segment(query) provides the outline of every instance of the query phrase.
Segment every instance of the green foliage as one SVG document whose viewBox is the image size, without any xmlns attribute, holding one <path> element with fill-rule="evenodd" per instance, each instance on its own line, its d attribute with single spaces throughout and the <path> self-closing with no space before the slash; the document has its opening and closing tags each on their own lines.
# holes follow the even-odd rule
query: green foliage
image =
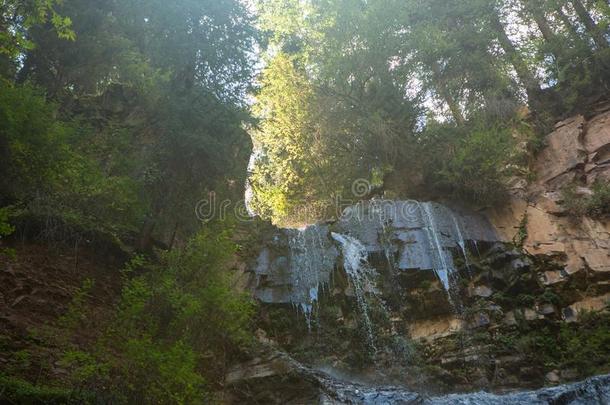
<svg viewBox="0 0 610 405">
<path fill-rule="evenodd" d="M 542 294 L 538 297 L 538 302 L 541 303 L 552 304 L 558 306 L 562 306 L 563 302 L 562 298 L 551 289 L 550 288 L 546 288 Z"/>
<path fill-rule="evenodd" d="M 8 0 L 4 1 L 0 9 L 0 25 L 3 29 L 0 33 L 0 55 L 5 54 L 12 58 L 18 57 L 19 53 L 34 47 L 35 43 L 28 38 L 27 30 L 36 25 L 43 25 L 49 22 L 58 38 L 66 40 L 75 40 L 75 33 L 71 28 L 72 22 L 69 17 L 62 16 L 56 12 L 57 5 L 61 3 L 61 0 L 32 0 L 24 1 Z"/>
<path fill-rule="evenodd" d="M 78 138 L 87 128 L 78 129 L 74 123 L 66 123 L 57 119 L 57 106 L 47 101 L 39 88 L 28 85 L 20 86 L 0 80 L 0 132 L 6 147 L 6 159 L 3 163 L 5 172 L 0 188 L 4 197 L 23 202 L 28 213 L 59 218 L 70 224 L 90 229 L 100 229 L 118 233 L 134 227 L 142 214 L 135 184 L 126 176 L 107 176 L 96 161 L 79 151 L 79 143 L 86 140 Z"/>
<path fill-rule="evenodd" d="M 555 368 L 570 369 L 575 369 L 581 377 L 607 372 L 610 355 L 609 345 L 610 339 L 610 316 L 606 313 L 584 313 L 579 314 L 579 321 L 575 323 L 567 323 L 563 322 L 557 325 L 550 324 L 541 328 L 520 329 L 498 333 L 495 338 L 502 352 L 511 353 L 516 351 L 523 355 L 532 365 L 541 366 L 546 370 L 551 370 Z"/>
<path fill-rule="evenodd" d="M 583 375 L 591 375 L 600 372 L 605 372 L 610 360 L 610 353 L 608 348 L 610 347 L 610 318 L 608 314 L 586 313 L 579 314 L 579 320 L 580 324 L 577 328 L 570 325 L 563 325 L 560 332 L 560 337 L 562 344 L 562 348 L 563 360 L 566 367 L 575 367 Z"/>
<path fill-rule="evenodd" d="M 506 181 L 515 171 L 520 158 L 515 151 L 515 142 L 511 134 L 511 128 L 504 126 L 489 126 L 475 127 L 471 130 L 456 131 L 449 127 L 442 125 L 436 126 L 431 125 L 425 135 L 429 140 L 422 153 L 429 158 L 424 167 L 424 173 L 433 185 L 443 190 L 449 190 L 455 197 L 479 203 L 496 202 L 506 194 Z"/>
<path fill-rule="evenodd" d="M 242 124 L 250 120 L 244 102 L 253 69 L 253 48 L 258 36 L 251 15 L 240 1 L 185 0 L 171 3 L 155 1 L 98 2 L 87 0 L 46 1 L 10 2 L 1 7 L 0 28 L 12 16 L 22 23 L 28 14 L 37 16 L 16 27 L 33 46 L 23 47 L 7 57 L 15 69 L 4 69 L 0 59 L 0 73 L 3 77 L 0 100 L 0 168 L 3 174 L 0 186 L 0 200 L 23 203 L 34 215 L 55 219 L 77 229 L 100 231 L 122 238 L 141 229 L 145 221 L 152 223 L 152 235 L 142 235 L 142 240 L 172 236 L 174 240 L 184 241 L 198 226 L 192 209 L 202 197 L 212 190 L 225 197 L 241 195 L 235 184 L 243 184 L 250 143 Z M 78 40 L 66 42 L 68 24 Z M 48 33 L 53 24 L 62 37 Z M 168 35 L 167 26 L 177 27 Z"/>
<path fill-rule="evenodd" d="M 258 102 L 255 111 L 265 119 L 253 136 L 256 144 L 261 148 L 262 155 L 250 178 L 250 182 L 254 191 L 253 207 L 265 218 L 272 218 L 277 222 L 286 223 L 289 219 L 294 222 L 312 220 L 306 216 L 318 217 L 323 216 L 325 208 L 331 204 L 333 194 L 341 191 L 346 182 L 345 176 L 351 175 L 350 168 L 341 173 L 340 167 L 349 167 L 349 156 L 344 153 L 331 160 L 326 157 L 330 152 L 335 141 L 323 126 L 322 109 L 328 106 L 303 72 L 296 67 L 294 59 L 285 54 L 277 54 L 269 64 L 263 73 L 262 83 L 263 87 L 257 98 Z M 319 187 L 310 188 L 305 185 L 314 181 Z M 346 165 L 341 165 L 340 159 Z"/>
<path fill-rule="evenodd" d="M 60 344 L 65 350 L 60 362 L 67 369 L 74 387 L 122 403 L 142 401 L 149 403 L 209 403 L 212 399 L 210 392 L 226 372 L 227 362 L 252 342 L 250 323 L 255 309 L 249 296 L 233 289 L 229 263 L 237 247 L 231 240 L 230 227 L 226 224 L 211 223 L 194 236 L 184 249 L 178 249 L 163 255 L 161 263 L 151 264 L 141 256 L 135 256 L 126 266 L 123 275 L 125 282 L 115 315 L 96 344 L 84 350 L 70 341 L 76 327 L 85 327 L 87 297 L 93 285 L 87 281 L 73 299 L 67 312 L 58 322 L 65 337 L 55 336 L 56 344 Z"/>
<path fill-rule="evenodd" d="M 262 2 L 262 19 L 267 29 L 275 29 L 271 47 L 280 47 L 282 52 L 271 52 L 260 79 L 261 88 L 257 95 L 254 110 L 261 122 L 252 135 L 259 156 L 250 179 L 254 196 L 252 205 L 260 215 L 285 225 L 299 225 L 337 214 L 334 204 L 340 196 L 343 201 L 359 199 L 362 195 L 353 195 L 351 185 L 357 179 L 364 179 L 376 184 L 382 184 L 382 177 L 406 154 L 405 142 L 415 122 L 416 110 L 412 102 L 402 97 L 402 91 L 394 86 L 383 59 L 388 56 L 383 36 L 367 24 L 383 17 L 387 11 L 382 8 L 363 9 L 354 2 L 348 1 L 339 3 L 311 4 L 308 12 L 295 2 Z M 349 49 L 347 32 L 353 32 L 355 26 L 360 30 L 361 50 Z M 304 19 L 305 25 L 293 24 Z"/>
<path fill-rule="evenodd" d="M 4 207 L 0 209 L 0 238 L 10 235 L 14 232 L 15 228 L 9 222 L 9 218 L 11 210 L 10 207 Z"/>
<path fill-rule="evenodd" d="M 37 404 L 41 403 L 50 404 L 64 404 L 72 402 L 87 402 L 86 396 L 74 394 L 71 389 L 64 388 L 34 385 L 26 381 L 21 379 L 0 374 L 0 394 L 2 399 L 11 403 L 28 404 Z"/>
<path fill-rule="evenodd" d="M 280 222 L 310 222 L 327 216 L 328 201 L 339 195 L 346 196 L 347 186 L 358 177 L 380 183 L 379 172 L 385 177 L 394 175 L 403 184 L 384 184 L 412 197 L 432 191 L 451 192 L 458 198 L 485 204 L 503 199 L 507 180 L 514 174 L 526 175 L 525 152 L 534 153 L 542 147 L 542 139 L 532 128 L 544 131 L 560 116 L 602 97 L 608 85 L 607 68 L 608 40 L 599 34 L 608 26 L 607 5 L 588 3 L 583 10 L 572 10 L 565 1 L 547 3 L 469 0 L 459 2 L 378 0 L 363 2 L 355 0 L 326 1 L 258 0 L 259 22 L 268 34 L 268 58 L 255 106 L 262 124 L 252 135 L 261 155 L 251 176 L 255 208 L 262 216 Z M 299 215 L 297 206 L 306 206 L 308 215 Z"/>
<path fill-rule="evenodd" d="M 528 218 L 527 213 L 524 213 L 519 224 L 519 227 L 517 232 L 513 238 L 513 242 L 515 246 L 522 248 L 528 236 L 527 228 L 528 222 Z"/>
<path fill-rule="evenodd" d="M 74 332 L 76 328 L 80 327 L 82 323 L 86 320 L 87 315 L 85 310 L 87 302 L 90 297 L 90 292 L 94 285 L 94 281 L 90 279 L 86 279 L 83 283 L 82 287 L 77 291 L 74 294 L 66 312 L 57 321 L 58 325 L 68 336 Z"/>
<path fill-rule="evenodd" d="M 230 262 L 236 251 L 228 224 L 210 225 L 200 232 L 194 209 L 198 201 L 213 190 L 220 198 L 241 196 L 250 146 L 244 124 L 252 123 L 245 100 L 255 63 L 254 50 L 258 35 L 251 13 L 240 0 L 206 0 L 101 2 L 90 0 L 10 0 L 0 5 L 0 206 L 19 206 L 21 221 L 31 220 L 43 227 L 41 235 L 59 239 L 66 235 L 103 234 L 132 248 L 152 253 L 153 239 L 162 239 L 173 251 L 154 255 L 158 260 L 136 255 L 122 272 L 123 290 L 112 324 L 91 325 L 93 282 L 86 281 L 55 325 L 35 330 L 36 336 L 64 353 L 58 363 L 70 373 L 66 378 L 76 392 L 87 391 L 113 402 L 180 403 L 209 403 L 232 358 L 251 342 L 250 321 L 254 306 L 248 296 L 234 290 Z M 96 344 L 74 338 L 79 328 L 102 332 Z M 0 238 L 12 232 L 8 209 L 0 209 Z"/>
<path fill-rule="evenodd" d="M 590 216 L 595 217 L 601 217 L 610 214 L 610 183 L 606 182 L 599 181 L 594 183 L 591 189 L 592 189 L 593 193 L 588 202 L 587 207 L 587 211 Z"/>
<path fill-rule="evenodd" d="M 15 252 L 13 249 L 2 246 L 2 238 L 11 235 L 15 231 L 15 227 L 10 224 L 9 220 L 11 216 L 15 215 L 15 209 L 10 206 L 0 208 L 0 254 L 3 254 L 9 257 L 15 257 Z"/>
<path fill-rule="evenodd" d="M 127 339 L 122 346 L 122 356 L 120 365 L 113 371 L 120 373 L 115 378 L 114 392 L 120 400 L 129 403 L 140 400 L 147 403 L 157 403 L 204 404 L 208 402 L 209 397 L 206 391 L 205 379 L 196 371 L 197 356 L 189 345 L 178 342 L 167 345 L 162 344 L 145 335 L 140 337 Z"/>
<path fill-rule="evenodd" d="M 517 303 L 522 306 L 528 307 L 532 307 L 535 303 L 535 297 L 531 295 L 527 294 L 519 294 L 516 299 Z"/>
<path fill-rule="evenodd" d="M 571 184 L 562 188 L 562 204 L 570 214 L 577 216 L 589 216 L 595 218 L 603 217 L 610 214 L 610 184 L 602 181 L 597 181 L 590 187 L 590 192 L 581 192 L 576 184 Z"/>
</svg>

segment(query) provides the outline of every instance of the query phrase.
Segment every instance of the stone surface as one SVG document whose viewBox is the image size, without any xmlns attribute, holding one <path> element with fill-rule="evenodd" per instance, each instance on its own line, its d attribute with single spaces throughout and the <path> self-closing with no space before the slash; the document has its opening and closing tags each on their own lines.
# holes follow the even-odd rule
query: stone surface
<svg viewBox="0 0 610 405">
<path fill-rule="evenodd" d="M 345 208 L 341 218 L 335 224 L 321 225 L 312 225 L 304 229 L 279 229 L 269 235 L 252 268 L 254 279 L 252 286 L 255 295 L 260 301 L 268 303 L 292 303 L 307 311 L 317 299 L 318 290 L 327 285 L 333 268 L 340 263 L 339 252 L 341 248 L 334 239 L 329 236 L 332 231 L 357 239 L 366 249 L 372 261 L 375 255 L 384 257 L 384 263 L 393 262 L 392 266 L 402 271 L 419 270 L 434 270 L 447 290 L 449 274 L 455 269 L 454 254 L 463 255 L 468 242 L 490 242 L 498 240 L 494 229 L 485 216 L 465 210 L 453 210 L 441 204 L 431 202 L 421 203 L 416 201 L 373 200 Z"/>
<path fill-rule="evenodd" d="M 549 383 L 554 384 L 558 383 L 560 380 L 559 372 L 558 370 L 554 370 L 550 372 L 548 372 L 545 376 L 545 378 Z"/>
<path fill-rule="evenodd" d="M 536 179 L 526 190 L 526 197 L 512 196 L 504 206 L 487 209 L 486 214 L 496 229 L 497 235 L 504 241 L 512 241 L 524 236 L 523 246 L 528 253 L 535 256 L 553 258 L 564 270 L 548 270 L 541 277 L 541 283 L 552 285 L 565 281 L 567 276 L 578 273 L 583 270 L 592 271 L 598 280 L 610 279 L 610 219 L 573 218 L 567 215 L 563 206 L 561 188 L 570 182 L 575 182 L 579 194 L 586 196 L 593 192 L 587 186 L 598 180 L 610 181 L 610 111 L 606 111 L 587 121 L 583 116 L 577 116 L 556 124 L 556 130 L 546 136 L 547 145 L 537 156 L 533 168 Z"/>
<path fill-rule="evenodd" d="M 540 182 L 548 182 L 557 177 L 585 163 L 586 155 L 586 151 L 581 141 L 585 124 L 585 119 L 581 116 L 577 116 L 557 129 L 546 137 L 547 145 L 540 153 L 535 164 L 535 171 Z"/>
<path fill-rule="evenodd" d="M 596 116 L 587 123 L 587 129 L 584 138 L 584 147 L 588 153 L 593 153 L 610 144 L 610 111 L 603 113 Z"/>
<path fill-rule="evenodd" d="M 489 297 L 493 294 L 493 290 L 489 287 L 485 285 L 481 285 L 477 286 L 472 290 L 471 295 L 485 298 Z"/>
<path fill-rule="evenodd" d="M 421 339 L 432 340 L 450 335 L 463 329 L 464 327 L 464 321 L 454 316 L 430 320 L 409 322 L 408 326 L 411 339 Z"/>
<path fill-rule="evenodd" d="M 256 364 L 255 367 L 265 372 L 254 374 L 244 371 L 253 366 L 250 362 L 240 365 L 230 371 L 227 380 L 231 396 L 225 399 L 226 403 L 307 404 L 331 405 L 348 404 L 375 405 L 380 404 L 403 404 L 445 405 L 468 404 L 472 405 L 511 404 L 533 404 L 537 405 L 560 404 L 604 404 L 610 402 L 610 376 L 606 375 L 594 377 L 577 383 L 560 385 L 535 391 L 514 392 L 503 395 L 493 394 L 482 391 L 469 393 L 430 397 L 399 386 L 365 384 L 345 381 L 328 371 L 315 370 L 304 366 L 285 355 L 277 354 L 269 360 L 271 365 Z M 547 382 L 553 384 L 561 383 L 560 370 L 553 370 L 546 374 Z M 473 355 L 461 361 L 467 363 L 480 361 L 480 356 Z M 272 373 L 268 371 L 277 366 L 278 362 L 283 363 L 282 372 Z"/>
<path fill-rule="evenodd" d="M 569 322 L 577 320 L 578 314 L 584 311 L 598 311 L 606 309 L 610 304 L 610 293 L 599 296 L 589 297 L 582 300 L 576 302 L 570 305 L 563 310 L 563 316 L 565 320 Z"/>
</svg>

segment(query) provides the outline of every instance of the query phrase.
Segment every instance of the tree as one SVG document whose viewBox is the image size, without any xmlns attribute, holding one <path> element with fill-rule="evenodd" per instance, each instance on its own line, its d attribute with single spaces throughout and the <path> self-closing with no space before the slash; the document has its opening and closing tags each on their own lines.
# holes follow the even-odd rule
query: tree
<svg viewBox="0 0 610 405">
<path fill-rule="evenodd" d="M 585 7 L 580 0 L 570 0 L 580 20 L 585 27 L 588 34 L 593 40 L 598 48 L 603 49 L 608 48 L 608 42 L 601 32 L 589 13 Z"/>
<path fill-rule="evenodd" d="M 392 10 L 386 8 L 384 2 L 373 2 L 365 6 L 354 0 L 336 2 L 322 1 L 308 3 L 307 15 L 287 20 L 282 15 L 300 15 L 301 10 L 295 2 L 285 2 L 280 15 L 262 16 L 267 28 L 278 26 L 270 44 L 272 55 L 260 79 L 261 89 L 256 98 L 255 110 L 262 122 L 253 133 L 254 142 L 262 153 L 249 179 L 254 192 L 253 207 L 262 215 L 281 223 L 289 220 L 293 226 L 335 214 L 332 205 L 337 196 L 351 197 L 351 183 L 358 178 L 371 178 L 373 173 L 385 170 L 400 161 L 416 117 L 416 109 L 396 84 L 390 59 L 395 53 L 394 25 L 387 18 Z M 264 13 L 279 7 L 277 2 L 268 2 L 259 6 Z M 285 52 L 275 52 L 279 48 Z"/>
<path fill-rule="evenodd" d="M 67 0 L 57 5 L 57 12 L 72 19 L 77 41 L 67 43 L 50 34 L 51 27 L 42 23 L 28 28 L 28 35 L 37 46 L 24 51 L 22 67 L 18 73 L 19 83 L 32 82 L 45 88 L 49 97 L 59 102 L 64 120 L 72 120 L 77 116 L 91 126 L 92 137 L 80 140 L 79 149 L 104 163 L 108 175 L 118 174 L 130 177 L 141 185 L 141 200 L 146 206 L 146 219 L 141 225 L 140 246 L 148 248 L 153 234 L 169 243 L 177 233 L 179 238 L 185 238 L 196 226 L 194 207 L 210 190 L 237 195 L 238 191 L 229 184 L 243 184 L 250 145 L 242 124 L 250 119 L 244 100 L 250 85 L 254 62 L 252 49 L 257 38 L 251 15 L 239 1 L 206 1 L 184 0 L 177 2 L 146 1 L 104 2 L 85 0 Z M 125 141 L 120 151 L 116 149 L 119 140 Z"/>
</svg>

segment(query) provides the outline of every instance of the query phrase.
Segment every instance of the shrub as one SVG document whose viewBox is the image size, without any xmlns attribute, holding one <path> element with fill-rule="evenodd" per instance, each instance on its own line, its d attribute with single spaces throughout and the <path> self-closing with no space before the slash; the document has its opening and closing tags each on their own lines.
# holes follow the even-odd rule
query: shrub
<svg viewBox="0 0 610 405">
<path fill-rule="evenodd" d="M 4 207 L 0 209 L 0 254 L 6 255 L 10 257 L 15 255 L 15 251 L 13 249 L 4 247 L 2 245 L 2 241 L 3 237 L 9 236 L 15 231 L 15 227 L 10 224 L 9 221 L 10 216 L 13 215 L 14 211 L 12 207 Z"/>
<path fill-rule="evenodd" d="M 456 151 L 455 155 L 448 161 L 446 167 L 440 172 L 441 178 L 445 181 L 459 194 L 472 196 L 477 201 L 484 201 L 493 198 L 504 189 L 501 162 L 508 152 L 508 145 L 503 134 L 492 131 L 477 131 L 462 142 Z"/>
<path fill-rule="evenodd" d="M 4 145 L 4 156 L 0 156 L 0 168 L 4 172 L 0 179 L 0 198 L 10 201 L 21 201 L 28 213 L 49 218 L 59 218 L 68 224 L 83 228 L 101 230 L 116 234 L 135 228 L 143 214 L 143 205 L 138 194 L 139 190 L 138 184 L 127 176 L 119 175 L 107 175 L 98 161 L 81 150 L 80 143 L 87 143 L 92 130 L 77 123 L 65 122 L 58 119 L 58 106 L 48 101 L 40 89 L 30 85 L 16 86 L 0 80 L 0 146 Z"/>
<path fill-rule="evenodd" d="M 33 385 L 28 382 L 15 377 L 11 377 L 0 374 L 0 398 L 8 403 L 23 404 L 37 404 L 41 403 L 48 404 L 60 404 L 85 402 L 85 397 L 74 395 L 70 389 L 54 387 Z"/>
<path fill-rule="evenodd" d="M 563 188 L 561 192 L 562 196 L 562 203 L 568 213 L 577 216 L 589 216 L 595 218 L 603 217 L 610 214 L 610 184 L 600 181 L 596 181 L 591 188 L 591 194 L 585 194 L 580 192 L 576 184 L 571 184 Z"/>
<path fill-rule="evenodd" d="M 114 318 L 95 346 L 84 352 L 68 345 L 62 362 L 70 371 L 75 385 L 84 380 L 83 389 L 119 403 L 208 403 L 212 400 L 210 391 L 225 375 L 228 362 L 251 342 L 250 322 L 254 309 L 250 297 L 233 289 L 229 264 L 237 247 L 231 240 L 231 232 L 226 224 L 208 223 L 184 248 L 163 254 L 159 263 L 151 264 L 138 255 L 127 264 L 123 275 L 125 282 Z M 73 327 L 80 318 L 80 308 L 91 284 L 86 283 L 61 321 L 68 327 Z"/>
<path fill-rule="evenodd" d="M 610 214 L 610 183 L 605 183 L 600 181 L 593 184 L 592 188 L 593 194 L 590 198 L 588 202 L 588 214 L 593 217 L 599 217 L 604 216 Z"/>
</svg>

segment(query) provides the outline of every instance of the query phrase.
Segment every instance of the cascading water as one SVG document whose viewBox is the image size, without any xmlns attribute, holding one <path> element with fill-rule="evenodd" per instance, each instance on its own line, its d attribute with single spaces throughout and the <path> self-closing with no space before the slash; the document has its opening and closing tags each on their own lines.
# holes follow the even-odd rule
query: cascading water
<svg viewBox="0 0 610 405">
<path fill-rule="evenodd" d="M 470 270 L 470 265 L 466 248 L 466 244 L 463 235 L 460 224 L 459 225 L 458 219 L 452 211 L 451 216 L 455 227 L 457 238 L 457 242 L 460 249 L 464 258 L 465 262 L 464 262 L 468 270 Z"/>
<path fill-rule="evenodd" d="M 328 284 L 337 253 L 335 248 L 331 245 L 327 236 L 328 228 L 318 225 L 313 225 L 302 229 L 290 230 L 291 236 L 289 240 L 291 269 L 290 274 L 292 287 L 291 302 L 301 310 L 306 318 L 309 330 L 311 330 L 313 312 L 319 296 L 319 290 Z"/>
<path fill-rule="evenodd" d="M 394 235 L 394 231 L 391 225 L 391 215 L 389 215 L 386 209 L 387 208 L 384 200 L 372 200 L 370 209 L 371 213 L 378 225 L 379 229 L 378 233 L 379 241 L 383 249 L 390 272 L 394 272 L 395 267 L 394 258 L 394 248 L 392 242 Z"/>
<path fill-rule="evenodd" d="M 450 282 L 449 278 L 455 271 L 453 265 L 450 266 L 446 256 L 446 253 L 441 242 L 442 237 L 439 232 L 432 207 L 430 202 L 426 202 L 422 203 L 419 203 L 422 217 L 430 246 L 431 257 L 433 265 L 433 269 L 446 290 L 449 291 L 450 287 Z"/>
<path fill-rule="evenodd" d="M 456 283 L 457 271 L 452 252 L 460 250 L 469 266 L 466 241 L 493 241 L 495 237 L 490 226 L 474 214 L 469 216 L 455 214 L 448 208 L 440 204 L 431 202 L 375 200 L 365 201 L 346 208 L 337 223 L 314 225 L 299 230 L 293 229 L 278 230 L 274 237 L 261 252 L 255 271 L 256 277 L 255 296 L 265 303 L 291 303 L 304 315 L 310 330 L 315 323 L 320 292 L 329 282 L 340 248 L 344 253 L 344 268 L 356 291 L 359 309 L 370 343 L 373 335 L 365 293 L 377 274 L 368 260 L 377 260 L 375 255 L 385 254 L 389 271 L 383 273 L 383 277 L 393 277 L 387 284 L 398 287 L 401 274 L 417 271 L 433 271 L 446 293 L 450 305 L 456 313 L 460 313 L 461 302 Z M 375 308 L 383 309 L 384 305 L 381 299 L 375 299 Z"/>
<path fill-rule="evenodd" d="M 373 352 L 377 351 L 374 341 L 372 323 L 370 318 L 368 305 L 365 294 L 367 292 L 375 293 L 375 279 L 378 273 L 368 264 L 368 254 L 366 249 L 360 241 L 352 237 L 345 235 L 332 232 L 332 237 L 341 244 L 344 263 L 344 268 L 352 285 L 368 340 L 369 345 Z"/>
<path fill-rule="evenodd" d="M 251 154 L 248 162 L 247 171 L 248 175 L 246 180 L 244 196 L 244 201 L 247 212 L 250 217 L 255 217 L 257 214 L 252 206 L 252 202 L 254 198 L 254 192 L 251 185 L 250 180 L 250 175 L 254 172 L 257 162 L 263 155 L 263 151 L 255 143 Z"/>
</svg>

